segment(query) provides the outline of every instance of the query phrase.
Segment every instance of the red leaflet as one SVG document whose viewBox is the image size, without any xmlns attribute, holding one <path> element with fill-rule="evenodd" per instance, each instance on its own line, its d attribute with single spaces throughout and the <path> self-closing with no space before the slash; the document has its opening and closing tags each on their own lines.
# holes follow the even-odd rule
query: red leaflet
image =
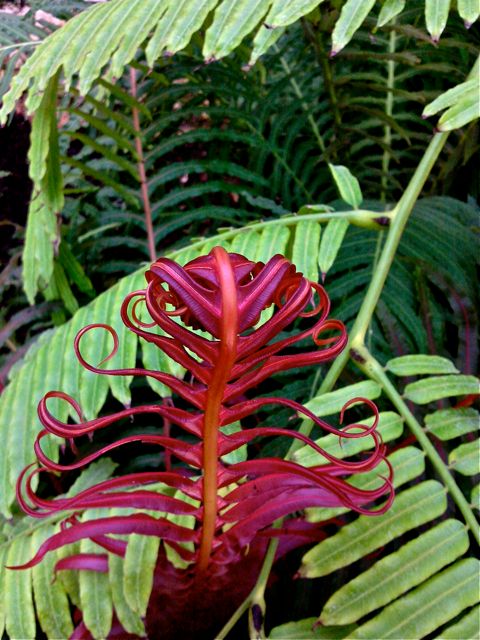
<svg viewBox="0 0 480 640">
<path fill-rule="evenodd" d="M 86 422 L 76 401 L 60 391 L 50 391 L 40 402 L 38 412 L 44 428 L 34 445 L 41 469 L 26 468 L 18 480 L 17 494 L 21 506 L 32 516 L 43 517 L 59 511 L 76 514 L 96 507 L 113 507 L 194 516 L 198 524 L 194 530 L 142 513 L 84 521 L 70 517 L 62 530 L 43 543 L 32 560 L 23 567 L 36 565 L 48 551 L 87 537 L 109 551 L 123 556 L 125 548 L 110 535 L 136 533 L 161 537 L 179 550 L 192 564 L 191 570 L 167 570 L 165 557 L 159 562 L 170 579 L 186 583 L 225 574 L 225 568 L 243 563 L 250 544 L 253 556 L 261 558 L 273 521 L 310 506 L 346 506 L 364 513 L 382 513 L 389 507 L 393 494 L 390 477 L 377 490 L 365 491 L 351 486 L 345 479 L 351 473 L 373 470 L 384 457 L 384 448 L 374 426 L 352 425 L 338 431 L 295 402 L 280 398 L 246 399 L 245 393 L 277 372 L 328 361 L 337 356 L 347 344 L 346 332 L 342 322 L 328 319 L 329 300 L 322 287 L 305 279 L 288 260 L 278 254 L 265 265 L 215 247 L 210 254 L 199 258 L 182 267 L 167 258 L 157 260 L 146 274 L 147 288 L 127 295 L 120 312 L 125 326 L 181 364 L 191 374 L 183 380 L 166 373 L 139 368 L 102 370 L 99 366 L 114 356 L 119 343 L 113 328 L 103 324 L 92 324 L 80 331 L 75 340 L 75 353 L 84 367 L 98 374 L 150 376 L 165 384 L 191 408 L 176 408 L 172 402 L 135 407 Z M 118 447 L 139 441 L 159 445 L 172 458 L 183 463 L 182 469 L 139 473 L 107 480 L 70 498 L 42 499 L 33 492 L 32 479 L 37 473 L 77 469 Z M 288 407 L 342 438 L 373 438 L 374 451 L 362 461 L 338 460 L 320 449 L 312 440 L 282 426 L 245 429 L 229 436 L 218 429 L 247 417 L 259 408 L 274 404 Z M 169 436 L 170 431 L 124 437 L 70 465 L 53 462 L 42 450 L 42 440 L 49 432 L 73 442 L 78 436 L 88 435 L 130 416 L 152 414 L 196 437 L 195 445 Z M 293 462 L 272 458 L 255 459 L 226 465 L 220 457 L 260 437 L 282 436 L 297 439 L 325 456 L 328 464 L 308 469 Z M 97 367 L 86 362 L 81 354 L 81 339 L 86 332 L 96 328 L 108 330 L 114 339 L 114 351 Z M 54 397 L 68 401 L 79 416 L 79 423 L 71 426 L 56 419 L 48 410 L 48 399 Z M 74 567 L 104 570 L 104 554 L 72 557 L 57 564 L 57 569 Z M 149 485 L 159 481 L 199 501 L 199 507 L 149 489 Z M 286 338 L 277 337 L 299 317 L 309 319 L 312 326 Z M 152 320 L 150 324 L 139 321 L 138 304 L 145 303 Z M 367 506 L 383 494 L 389 494 L 385 505 L 373 512 Z M 308 339 L 312 346 L 307 352 L 292 352 L 291 346 Z M 261 311 L 272 306 L 274 314 L 260 325 Z M 194 542 L 194 552 L 187 552 L 177 543 Z M 163 336 L 148 330 L 155 326 L 161 328 Z M 279 534 L 288 537 L 289 527 L 284 526 Z M 211 335 L 210 339 L 194 332 L 199 329 Z M 363 400 L 376 415 L 374 403 Z M 303 541 L 301 534 L 290 533 Z"/>
</svg>

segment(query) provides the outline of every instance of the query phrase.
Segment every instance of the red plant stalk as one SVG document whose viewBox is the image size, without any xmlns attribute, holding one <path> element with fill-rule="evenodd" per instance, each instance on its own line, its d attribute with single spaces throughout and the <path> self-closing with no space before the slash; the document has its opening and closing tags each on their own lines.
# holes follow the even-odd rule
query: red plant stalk
<svg viewBox="0 0 480 640">
<path fill-rule="evenodd" d="M 231 254 L 216 246 L 208 255 L 195 259 L 183 267 L 166 258 L 158 259 L 146 273 L 147 289 L 130 293 L 122 304 L 121 315 L 125 326 L 181 364 L 191 375 L 186 381 L 166 373 L 139 368 L 103 370 L 99 367 L 115 355 L 119 338 L 109 325 L 93 324 L 81 330 L 75 340 L 75 353 L 83 366 L 96 374 L 150 376 L 166 385 L 191 409 L 180 408 L 171 402 L 134 407 L 88 421 L 83 420 L 80 407 L 74 399 L 60 391 L 50 391 L 40 402 L 38 412 L 43 428 L 34 444 L 40 468 L 26 467 L 17 482 L 17 498 L 28 515 L 41 518 L 62 511 L 68 515 L 59 532 L 46 539 L 32 559 L 20 568 L 35 566 L 49 551 L 88 537 L 109 553 L 125 556 L 126 543 L 111 536 L 134 533 L 161 537 L 190 565 L 182 571 L 170 568 L 162 555 L 159 560 L 166 597 L 175 590 L 166 580 L 176 581 L 184 596 L 205 580 L 222 590 L 230 568 L 260 562 L 269 535 L 284 535 L 287 548 L 312 539 L 310 528 L 285 526 L 275 531 L 270 528 L 274 521 L 309 507 L 348 507 L 362 513 L 380 514 L 387 510 L 393 498 L 391 473 L 376 490 L 361 490 L 346 481 L 352 473 L 372 471 L 385 458 L 385 449 L 377 432 L 378 413 L 374 403 L 355 397 L 346 404 L 341 414 L 354 402 L 364 402 L 376 415 L 373 425 L 352 424 L 340 430 L 332 427 L 295 401 L 276 397 L 247 398 L 253 388 L 277 372 L 308 365 L 317 365 L 335 358 L 347 344 L 346 329 L 340 321 L 328 319 L 330 303 L 323 287 L 304 278 L 284 256 L 276 255 L 266 264 L 253 262 L 238 254 Z M 71 498 L 44 499 L 34 493 L 32 481 L 37 474 L 78 469 L 105 454 L 136 441 L 161 446 L 176 465 L 163 471 L 134 473 L 105 480 Z M 285 427 L 252 427 L 227 435 L 219 428 L 237 422 L 268 405 L 286 406 L 339 438 L 373 438 L 373 451 L 359 460 L 342 460 L 330 455 L 309 438 Z M 68 465 L 52 461 L 42 450 L 42 439 L 51 433 L 69 440 L 75 452 L 75 438 L 92 434 L 123 419 L 144 414 L 154 415 L 196 437 L 194 445 L 170 436 L 171 431 L 125 436 Z M 298 439 L 322 455 L 327 463 L 309 468 L 279 458 L 258 458 L 227 465 L 221 458 L 260 437 L 283 436 Z M 79 346 L 85 333 L 96 328 L 106 329 L 114 338 L 114 349 L 96 368 L 84 360 Z M 57 563 L 56 570 L 75 568 L 102 571 L 107 570 L 106 554 L 78 554 Z M 79 423 L 69 425 L 58 420 L 48 411 L 48 398 L 63 398 L 78 413 Z M 136 513 L 81 521 L 79 517 L 85 510 L 100 507 L 134 509 Z M 147 515 L 144 511 L 193 516 L 198 524 L 192 530 L 166 518 Z M 147 488 L 158 481 L 181 491 L 196 502 L 182 500 Z M 314 320 L 309 328 L 278 338 L 298 318 Z M 138 318 L 137 307 L 143 301 L 153 322 L 145 323 Z M 299 341 L 312 340 L 316 348 L 306 352 L 292 349 Z M 274 314 L 260 325 L 261 311 L 272 306 Z M 376 498 L 388 497 L 381 507 L 372 506 Z M 210 339 L 195 332 L 196 328 L 212 335 Z M 173 606 L 178 606 L 183 598 L 172 597 Z M 184 547 L 185 542 L 193 543 L 193 551 Z M 161 333 L 147 330 L 160 327 Z"/>
</svg>

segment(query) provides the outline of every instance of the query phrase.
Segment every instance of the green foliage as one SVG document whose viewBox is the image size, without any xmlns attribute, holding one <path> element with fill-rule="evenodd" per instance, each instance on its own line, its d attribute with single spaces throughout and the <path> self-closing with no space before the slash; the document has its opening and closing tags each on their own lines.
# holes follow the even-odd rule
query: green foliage
<svg viewBox="0 0 480 640">
<path fill-rule="evenodd" d="M 392 601 L 402 594 L 419 584 L 464 554 L 469 545 L 468 536 L 464 525 L 457 520 L 449 519 L 431 529 L 405 545 L 398 551 L 383 558 L 372 567 L 344 586 L 331 597 L 323 609 L 320 621 L 326 625 L 343 625 L 356 621 L 371 612 Z"/>
<path fill-rule="evenodd" d="M 333 536 L 321 542 L 304 556 L 300 573 L 309 578 L 325 575 L 365 557 L 368 553 L 380 548 L 407 531 L 432 522 L 430 527 L 396 550 L 386 552 L 373 566 L 369 566 L 335 592 L 326 603 L 318 621 L 327 628 L 355 623 L 358 625 L 349 637 L 361 638 L 406 637 L 422 638 L 445 623 L 454 620 L 459 613 L 479 601 L 473 585 L 478 574 L 478 562 L 470 557 L 451 564 L 469 552 L 469 541 L 465 525 L 454 518 L 438 523 L 447 506 L 444 486 L 434 480 L 426 480 L 398 492 L 393 507 L 386 513 L 374 519 L 361 516 L 342 528 Z M 468 475 L 478 473 L 478 440 L 460 446 L 450 452 L 449 467 L 459 473 Z M 423 356 L 408 356 L 393 360 L 389 367 L 399 375 L 412 375 L 414 369 L 421 368 L 414 373 L 430 373 L 432 367 L 448 368 L 448 364 L 435 359 L 430 360 Z M 417 466 L 414 473 L 405 476 L 406 465 L 411 463 L 413 451 L 400 450 L 388 456 L 394 471 L 394 481 L 396 486 L 423 474 L 425 469 L 423 464 Z M 453 413 L 459 412 L 459 420 L 473 416 L 470 410 L 444 409 L 426 417 L 427 429 L 436 424 L 447 427 L 449 417 L 453 427 Z M 310 509 L 308 519 L 315 522 L 338 515 L 339 510 Z M 463 375 L 451 374 L 452 386 L 442 386 L 442 393 L 432 399 L 448 397 L 455 381 L 461 394 Z M 448 598 L 453 588 L 457 590 L 459 581 L 464 587 L 463 596 Z M 433 378 L 426 378 L 412 384 L 429 383 Z M 440 599 L 443 603 L 441 612 L 435 608 Z M 372 611 L 378 611 L 372 618 L 363 621 Z M 304 460 L 307 465 L 315 464 L 315 460 Z M 360 486 L 371 486 L 369 479 Z M 466 626 L 472 617 L 467 613 Z M 460 437 L 461 431 L 451 437 Z"/>
</svg>

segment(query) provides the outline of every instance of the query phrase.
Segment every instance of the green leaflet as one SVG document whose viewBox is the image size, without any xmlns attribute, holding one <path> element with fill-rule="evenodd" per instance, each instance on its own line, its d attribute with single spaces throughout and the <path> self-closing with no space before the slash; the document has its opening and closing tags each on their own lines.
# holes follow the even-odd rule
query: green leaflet
<svg viewBox="0 0 480 640">
<path fill-rule="evenodd" d="M 126 294 L 124 290 L 118 287 L 116 294 L 111 303 L 113 309 L 117 309 L 117 313 L 111 320 L 110 324 L 119 337 L 119 343 L 117 352 L 112 360 L 107 364 L 107 368 L 116 368 L 116 362 L 122 363 L 121 366 L 127 369 L 135 367 L 138 342 L 137 336 L 131 331 L 126 329 L 121 318 L 120 313 L 121 306 Z M 130 386 L 133 376 L 110 376 L 107 378 L 111 390 L 114 397 L 125 406 L 130 405 L 131 399 Z M 144 283 L 144 276 L 137 278 L 143 282 L 133 288 L 139 290 Z"/>
<path fill-rule="evenodd" d="M 358 180 L 355 176 L 353 176 L 347 167 L 340 165 L 334 165 L 329 163 L 329 167 L 342 200 L 351 205 L 353 209 L 358 209 L 362 202 L 363 198 Z"/>
<path fill-rule="evenodd" d="M 32 121 L 31 142 L 28 155 L 29 165 L 29 174 L 34 184 L 34 190 L 41 191 L 41 196 L 45 206 L 53 213 L 60 211 L 63 207 L 63 184 L 58 153 L 58 137 L 56 111 L 58 84 L 58 74 L 54 74 L 49 81 L 39 106 Z"/>
<path fill-rule="evenodd" d="M 69 313 L 73 314 L 78 310 L 79 306 L 71 288 L 62 265 L 57 261 L 54 262 L 53 276 L 44 293 L 47 300 L 61 299 L 63 302 L 66 309 Z"/>
<path fill-rule="evenodd" d="M 157 558 L 160 543 L 160 539 L 156 537 L 133 534 L 128 539 L 127 551 L 124 562 L 124 593 L 126 601 L 133 611 L 137 613 L 141 616 L 145 616 L 153 584 L 153 576 Z"/>
<path fill-rule="evenodd" d="M 429 480 L 404 491 L 397 496 L 392 506 L 388 512 L 373 519 L 369 516 L 362 515 L 352 523 L 345 526 L 335 535 L 328 538 L 317 545 L 303 557 L 302 564 L 299 572 L 302 577 L 313 578 L 329 574 L 337 569 L 348 565 L 406 532 L 419 526 L 441 515 L 446 510 L 446 490 L 441 484 L 433 480 Z"/>
<path fill-rule="evenodd" d="M 246 231 L 248 232 L 236 235 L 233 239 L 230 246 L 230 250 L 235 253 L 239 253 L 249 259 L 254 260 L 260 244 L 260 237 L 258 233 L 254 231 Z M 214 241 L 211 248 L 216 244 Z M 210 251 L 210 245 L 207 246 Z"/>
<path fill-rule="evenodd" d="M 292 0 L 288 2 L 284 0 L 273 0 L 269 11 L 264 19 L 254 38 L 252 54 L 249 61 L 249 65 L 253 65 L 263 53 L 264 53 L 274 44 L 285 31 L 285 27 L 293 23 L 307 14 L 321 4 L 324 0 Z"/>
<path fill-rule="evenodd" d="M 386 369 L 397 376 L 411 376 L 423 374 L 442 374 L 459 373 L 458 370 L 452 362 L 446 358 L 438 356 L 418 354 L 419 355 L 410 355 L 402 356 L 389 360 L 386 365 Z"/>
<path fill-rule="evenodd" d="M 419 584 L 462 555 L 469 547 L 468 535 L 464 523 L 451 519 L 442 523 L 408 543 L 403 545 L 400 550 L 381 559 L 372 567 L 341 587 L 327 602 L 320 617 L 320 622 L 324 625 L 342 625 L 358 621 L 362 617 L 392 601 L 413 587 Z"/>
<path fill-rule="evenodd" d="M 36 627 L 31 584 L 32 570 L 28 569 L 23 571 L 4 571 L 4 603 L 6 615 L 5 626 L 8 636 L 13 639 L 31 639 L 35 638 Z M 26 536 L 19 536 L 11 541 L 6 558 L 6 565 L 13 566 L 28 561 L 31 557 L 31 551 L 30 538 Z"/>
<path fill-rule="evenodd" d="M 18 416 L 19 422 L 9 424 L 4 431 L 7 439 L 6 451 L 10 451 L 14 455 L 6 456 L 0 456 L 9 460 L 8 477 L 8 485 L 14 488 L 17 477 L 25 466 L 34 460 L 35 456 L 32 447 L 33 443 L 38 427 L 40 426 L 33 407 L 26 403 L 22 395 L 18 390 L 21 385 L 25 384 L 25 388 L 30 388 L 32 384 L 33 370 L 28 368 L 22 371 L 23 375 L 16 377 L 13 387 L 13 396 L 10 400 L 10 408 L 13 414 Z M 23 425 L 23 428 L 18 428 L 17 425 Z"/>
<path fill-rule="evenodd" d="M 269 11 L 264 21 L 270 27 L 275 28 L 288 26 L 303 16 L 307 14 L 322 3 L 324 0 L 293 0 L 289 2 L 285 2 L 284 0 L 273 0 Z"/>
<path fill-rule="evenodd" d="M 292 262 L 296 265 L 297 271 L 302 273 L 309 281 L 318 282 L 318 268 L 317 259 L 321 230 L 320 223 L 311 221 L 300 221 L 296 226 L 292 252 Z"/>
<path fill-rule="evenodd" d="M 95 640 L 101 640 L 107 637 L 111 628 L 112 620 L 112 606 L 111 591 L 108 574 L 85 570 L 80 570 L 79 575 L 80 598 L 83 620 L 85 624 Z M 106 552 L 90 540 L 86 539 L 81 541 L 80 546 L 81 553 L 104 553 Z M 89 519 L 100 516 L 94 514 L 95 509 L 88 513 Z"/>
<path fill-rule="evenodd" d="M 266 226 L 264 230 L 262 231 L 255 256 L 255 261 L 260 261 L 265 263 L 276 254 L 284 254 L 290 235 L 290 230 L 285 226 L 278 224 Z"/>
<path fill-rule="evenodd" d="M 480 6 L 477 0 L 457 0 L 457 9 L 460 16 L 465 22 L 466 27 L 469 28 L 478 18 L 480 14 Z"/>
<path fill-rule="evenodd" d="M 57 239 L 57 222 L 55 214 L 45 205 L 41 196 L 37 194 L 31 201 L 29 207 L 25 241 L 22 259 L 23 264 L 22 275 L 24 291 L 30 304 L 34 305 L 35 297 L 40 287 L 45 287 L 52 277 L 54 265 L 54 245 Z"/>
<path fill-rule="evenodd" d="M 441 131 L 450 131 L 461 127 L 476 119 L 478 119 L 480 115 L 480 100 L 478 92 L 476 94 L 470 95 L 453 106 L 448 109 L 440 118 L 437 128 Z"/>
<path fill-rule="evenodd" d="M 341 459 L 354 455 L 360 452 L 373 448 L 374 444 L 373 439 L 369 437 L 361 438 L 345 438 L 340 441 L 339 437 L 333 433 L 318 439 L 314 441 L 329 454 Z M 400 437 L 403 431 L 403 419 L 397 414 L 393 412 L 383 412 L 379 414 L 379 420 L 377 431 L 381 436 L 383 442 L 388 442 Z M 329 461 L 307 446 L 304 446 L 294 453 L 294 460 L 304 466 L 309 467 L 319 465 L 327 464 Z M 361 421 L 362 425 L 371 426 L 373 423 L 373 418 L 369 418 Z"/>
<path fill-rule="evenodd" d="M 323 232 L 318 255 L 318 262 L 323 281 L 327 273 L 334 263 L 344 238 L 349 225 L 348 219 L 334 218 L 327 223 Z"/>
<path fill-rule="evenodd" d="M 132 610 L 125 597 L 124 590 L 124 559 L 114 554 L 109 554 L 109 578 L 113 604 L 116 614 L 124 629 L 129 633 L 144 637 L 145 633 L 145 629 L 140 615 Z"/>
<path fill-rule="evenodd" d="M 179 569 L 185 569 L 191 565 L 191 561 L 184 560 L 179 554 L 177 550 L 170 544 L 165 541 L 164 545 L 167 558 L 172 565 Z M 170 521 L 182 527 L 192 530 L 195 528 L 196 522 L 195 516 L 171 514 L 167 514 L 166 518 Z M 177 498 L 187 503 L 198 507 L 200 506 L 200 502 L 188 496 L 180 490 L 178 490 L 171 493 L 172 497 Z M 180 543 L 186 550 L 194 551 L 194 544 L 191 542 Z M 241 458 L 242 454 L 238 457 Z"/>
<path fill-rule="evenodd" d="M 111 477 L 118 466 L 118 464 L 107 457 L 103 457 L 89 464 L 82 472 L 66 493 L 67 497 L 73 497 L 79 493 Z"/>
<path fill-rule="evenodd" d="M 427 29 L 431 36 L 434 42 L 438 42 L 439 38 L 445 27 L 447 22 L 450 6 L 450 0 L 425 0 L 425 20 Z"/>
<path fill-rule="evenodd" d="M 392 466 L 394 472 L 393 479 L 393 486 L 396 488 L 416 478 L 425 471 L 425 454 L 416 447 L 410 446 L 398 450 L 388 456 L 388 460 Z M 381 480 L 381 476 L 385 477 L 388 473 L 387 464 L 383 463 L 374 471 L 363 474 L 357 474 L 348 480 L 350 484 L 366 490 L 370 490 L 378 487 Z M 336 508 L 310 508 L 306 510 L 306 517 L 309 522 L 321 522 L 348 512 L 349 508 L 344 507 Z"/>
<path fill-rule="evenodd" d="M 335 26 L 332 36 L 332 44 L 331 55 L 335 55 L 345 47 L 359 28 L 375 4 L 375 0 L 347 0 L 342 8 L 340 16 Z"/>
<path fill-rule="evenodd" d="M 140 182 L 137 165 L 132 161 L 121 156 L 108 145 L 102 143 L 90 136 L 77 131 L 65 132 L 69 137 L 82 143 L 84 146 L 89 147 L 101 157 L 109 161 L 120 169 L 122 169 L 132 177 L 136 182 Z"/>
<path fill-rule="evenodd" d="M 106 14 L 103 20 L 98 20 L 90 34 L 89 51 L 80 67 L 78 89 L 83 96 L 88 92 L 98 75 L 99 70 L 111 60 L 111 74 L 115 76 L 122 73 L 124 65 L 132 59 L 140 45 L 165 9 L 166 2 L 159 3 L 152 0 L 119 0 L 116 7 Z"/>
<path fill-rule="evenodd" d="M 470 96 L 475 95 L 477 92 L 478 83 L 476 79 L 472 78 L 446 91 L 439 96 L 432 102 L 426 106 L 422 114 L 423 117 L 429 117 L 438 113 L 438 112 L 458 104 Z"/>
<path fill-rule="evenodd" d="M 94 373 L 87 370 L 82 367 L 80 376 L 79 393 L 82 410 L 87 420 L 94 418 L 105 402 L 109 386 L 108 376 Z M 102 328 L 94 328 L 81 339 L 80 346 L 81 354 L 88 364 L 97 367 L 103 359 L 109 355 L 113 348 L 113 340 L 109 332 Z M 102 322 L 102 308 L 104 304 L 111 308 L 114 290 L 110 289 L 103 295 L 107 296 L 102 300 L 100 296 L 93 302 L 92 311 L 92 317 L 98 322 Z M 104 365 L 106 369 L 112 368 L 110 361 Z"/>
<path fill-rule="evenodd" d="M 83 268 L 72 252 L 68 244 L 64 241 L 60 243 L 58 255 L 59 264 L 61 265 L 68 276 L 68 279 L 76 285 L 81 292 L 85 293 L 91 298 L 95 296 L 95 290 L 89 278 L 87 277 Z"/>
<path fill-rule="evenodd" d="M 478 484 L 472 489 L 471 494 L 471 498 L 470 502 L 473 508 L 474 508 L 478 511 L 480 511 L 480 484 Z"/>
<path fill-rule="evenodd" d="M 247 460 L 248 455 L 247 450 L 247 445 L 244 445 L 229 453 L 222 456 L 221 460 L 225 463 L 229 464 L 233 464 Z M 236 433 L 242 430 L 241 425 L 239 421 L 220 427 L 220 429 L 223 434 L 228 435 Z"/>
<path fill-rule="evenodd" d="M 452 619 L 466 608 L 478 603 L 478 587 L 479 561 L 473 558 L 469 558 L 460 561 L 426 582 L 416 589 L 387 607 L 377 616 L 355 630 L 349 637 L 353 639 L 363 639 L 378 640 L 381 636 L 382 640 L 403 638 L 416 639 L 423 638 L 440 626 Z"/>
<path fill-rule="evenodd" d="M 330 640 L 342 640 L 348 636 L 351 631 L 355 628 L 355 624 L 341 627 L 323 627 L 317 624 L 317 618 L 309 618 L 294 622 L 290 622 L 274 628 L 267 637 L 272 640 L 301 640 Z"/>
<path fill-rule="evenodd" d="M 409 400 L 418 404 L 426 404 L 433 401 L 452 396 L 475 394 L 479 393 L 479 382 L 476 377 L 468 375 L 450 375 L 446 376 L 439 376 L 423 379 L 409 384 L 405 387 L 404 396 Z"/>
<path fill-rule="evenodd" d="M 68 599 L 61 583 L 57 580 L 52 583 L 52 577 L 54 573 L 54 566 L 57 559 L 54 554 L 47 554 L 43 561 L 32 569 L 36 614 L 41 626 L 47 637 L 52 639 L 70 637 L 73 631 L 73 626 L 71 618 Z M 34 532 L 31 539 L 32 551 L 38 549 L 43 541 L 52 535 L 55 531 L 55 525 L 46 524 Z"/>
<path fill-rule="evenodd" d="M 218 0 L 198 0 L 195 4 L 195 13 L 192 12 L 192 7 L 191 0 L 181 0 L 170 5 L 163 16 L 146 49 L 147 59 L 152 67 L 154 62 L 163 51 L 172 54 L 186 47 L 199 24 L 202 24 L 211 10 L 218 4 Z"/>
<path fill-rule="evenodd" d="M 480 606 L 478 605 L 472 609 L 456 623 L 443 630 L 440 635 L 436 637 L 436 640 L 457 640 L 461 638 L 474 638 L 478 637 L 480 613 Z"/>
<path fill-rule="evenodd" d="M 451 451 L 448 457 L 449 466 L 462 475 L 472 476 L 480 473 L 480 439 L 463 444 Z"/>
<path fill-rule="evenodd" d="M 377 27 L 381 27 L 385 25 L 402 12 L 405 6 L 406 0 L 386 0 L 382 6 L 378 18 L 377 23 Z"/>
<path fill-rule="evenodd" d="M 0 594 L 6 594 L 5 585 L 5 578 L 6 570 L 3 568 L 6 563 L 7 546 L 3 543 L 4 541 L 2 537 L 0 544 Z M 0 637 L 3 637 L 5 626 L 6 602 L 3 596 L 0 600 Z"/>
<path fill-rule="evenodd" d="M 367 398 L 365 399 L 373 400 L 379 397 L 381 393 L 381 388 L 379 384 L 370 380 L 366 380 L 331 392 L 317 396 L 305 404 L 306 408 L 318 416 L 323 417 L 338 413 L 342 410 L 343 406 L 350 400 L 356 397 Z M 347 419 L 349 414 L 346 414 Z"/>
<path fill-rule="evenodd" d="M 242 39 L 256 27 L 265 15 L 272 0 L 223 0 L 216 9 L 213 21 L 206 31 L 204 47 L 202 53 L 206 60 L 218 59 L 227 55 L 241 43 Z"/>
<path fill-rule="evenodd" d="M 479 412 L 472 408 L 461 408 L 457 409 L 442 409 L 425 416 L 425 427 L 427 431 L 442 440 L 448 440 L 476 431 L 480 428 L 480 417 Z"/>
</svg>

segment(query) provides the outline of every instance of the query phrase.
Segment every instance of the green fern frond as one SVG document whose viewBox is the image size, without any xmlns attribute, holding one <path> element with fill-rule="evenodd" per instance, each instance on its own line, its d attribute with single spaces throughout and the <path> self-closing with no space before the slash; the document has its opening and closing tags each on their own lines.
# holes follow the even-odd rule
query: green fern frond
<svg viewBox="0 0 480 640">
<path fill-rule="evenodd" d="M 231 0 L 203 0 L 200 4 L 191 0 L 159 3 L 155 0 L 114 0 L 96 5 L 69 20 L 66 25 L 49 36 L 26 62 L 12 82 L 10 91 L 6 95 L 0 117 L 4 118 L 13 108 L 16 101 L 27 90 L 26 108 L 33 113 L 37 108 L 48 79 L 62 69 L 67 89 L 78 74 L 77 86 L 81 94 L 86 95 L 96 80 L 105 73 L 118 78 L 143 43 L 147 42 L 146 51 L 147 63 L 151 68 L 161 55 L 171 55 L 185 48 L 195 33 L 199 32 L 210 13 L 214 15 L 206 30 L 203 53 L 207 60 L 219 59 L 231 53 L 246 36 L 258 32 L 253 58 L 257 59 L 277 37 L 266 34 L 262 21 L 277 31 L 304 16 L 321 4 L 321 0 L 294 0 L 286 10 L 283 1 L 243 0 L 239 3 Z M 374 6 L 374 2 L 360 2 L 356 0 L 346 0 L 332 35 L 332 49 L 335 54 L 350 41 Z M 448 16 L 449 1 L 442 3 L 442 12 L 437 9 L 438 2 L 425 1 L 426 22 L 434 40 L 438 39 Z M 458 12 L 470 22 L 475 17 L 474 12 L 462 4 Z"/>
<path fill-rule="evenodd" d="M 422 533 L 392 552 L 387 551 L 374 565 L 364 569 L 332 595 L 325 605 L 319 619 L 320 624 L 341 632 L 343 626 L 355 623 L 355 628 L 347 636 L 354 638 L 405 637 L 421 639 L 445 624 L 456 620 L 459 614 L 478 604 L 478 561 L 473 558 L 465 524 L 453 517 L 437 523 L 447 509 L 446 490 L 438 481 L 427 480 L 406 489 L 401 488 L 391 509 L 377 518 L 360 517 L 342 527 L 339 532 L 318 544 L 304 556 L 300 574 L 307 579 L 327 575 L 362 558 L 408 531 L 423 525 Z M 478 379 L 455 373 L 455 367 L 448 360 L 434 356 L 411 355 L 395 359 L 387 363 L 387 369 L 401 376 L 429 373 L 450 374 L 421 379 L 407 385 L 405 395 L 417 402 L 426 403 L 455 394 L 478 393 Z M 474 410 L 443 409 L 426 417 L 428 432 L 436 434 L 442 429 L 445 437 L 459 438 L 462 434 L 476 429 L 472 421 Z M 390 453 L 389 460 L 394 472 L 394 483 L 396 487 L 422 475 L 425 469 L 422 453 L 416 446 Z M 478 440 L 458 445 L 449 455 L 449 467 L 456 474 L 472 475 L 478 472 Z M 308 520 L 318 522 L 345 513 L 345 509 L 308 509 Z M 317 464 L 315 459 L 308 460 L 309 453 L 301 449 L 295 455 L 308 465 Z M 457 411 L 466 424 L 456 431 L 454 415 Z M 367 475 L 360 486 L 370 486 L 379 480 Z M 272 632 L 271 637 L 282 637 L 283 626 Z M 317 637 L 312 625 L 307 638 Z M 471 614 L 467 612 L 464 625 L 470 624 Z M 455 583 L 455 598 L 449 593 Z"/>
</svg>

